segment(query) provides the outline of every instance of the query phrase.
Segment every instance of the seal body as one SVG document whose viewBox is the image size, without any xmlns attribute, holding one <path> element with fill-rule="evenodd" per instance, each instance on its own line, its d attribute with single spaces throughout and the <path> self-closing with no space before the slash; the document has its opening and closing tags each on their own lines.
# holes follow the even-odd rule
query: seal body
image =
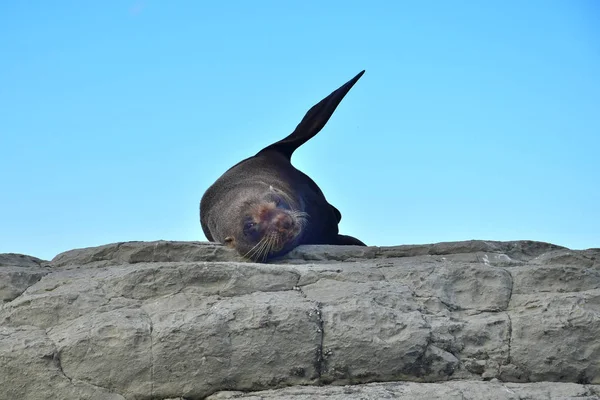
<svg viewBox="0 0 600 400">
<path fill-rule="evenodd" d="M 240 162 L 229 169 L 204 193 L 200 203 L 200 219 L 202 228 L 208 240 L 222 243 L 236 249 L 240 255 L 255 261 L 265 261 L 284 254 L 301 244 L 365 245 L 355 238 L 338 234 L 338 224 L 341 219 L 341 213 L 327 201 L 323 193 L 314 181 L 291 164 L 291 156 L 296 149 L 320 131 L 344 96 L 365 71 L 358 75 L 311 108 L 293 133 L 281 140 L 268 146 L 255 155 Z"/>
</svg>

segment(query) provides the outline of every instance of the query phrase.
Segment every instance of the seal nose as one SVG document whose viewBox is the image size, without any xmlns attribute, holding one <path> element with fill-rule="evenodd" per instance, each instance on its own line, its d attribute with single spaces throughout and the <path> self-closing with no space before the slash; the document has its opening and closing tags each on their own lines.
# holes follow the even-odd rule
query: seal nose
<svg viewBox="0 0 600 400">
<path fill-rule="evenodd" d="M 280 231 L 286 231 L 292 228 L 293 224 L 292 218 L 287 214 L 285 213 L 278 213 L 275 217 L 273 223 L 274 221 L 274 226 Z"/>
</svg>

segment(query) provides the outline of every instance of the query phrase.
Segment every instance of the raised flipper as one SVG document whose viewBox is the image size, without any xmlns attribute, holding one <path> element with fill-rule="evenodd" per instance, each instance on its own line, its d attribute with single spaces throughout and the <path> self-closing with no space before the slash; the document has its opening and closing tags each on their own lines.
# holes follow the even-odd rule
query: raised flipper
<svg viewBox="0 0 600 400">
<path fill-rule="evenodd" d="M 309 110 L 293 132 L 285 138 L 277 142 L 266 147 L 257 154 L 270 150 L 274 150 L 284 155 L 290 160 L 294 151 L 299 147 L 317 134 L 325 125 L 343 98 L 363 74 L 364 70 L 318 103 Z"/>
<path fill-rule="evenodd" d="M 366 246 L 366 244 L 359 240 L 351 236 L 338 234 L 337 239 L 337 245 L 351 245 Z"/>
</svg>

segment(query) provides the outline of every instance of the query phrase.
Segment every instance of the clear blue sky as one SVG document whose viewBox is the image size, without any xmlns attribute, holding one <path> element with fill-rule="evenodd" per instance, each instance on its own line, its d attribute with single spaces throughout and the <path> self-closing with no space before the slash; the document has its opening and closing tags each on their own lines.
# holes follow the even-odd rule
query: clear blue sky
<svg viewBox="0 0 600 400">
<path fill-rule="evenodd" d="M 0 252 L 18 252 L 48 259 L 65 250 L 131 240 L 205 240 L 199 222 L 198 203 L 205 189 L 230 166 L 291 132 L 308 108 L 364 68 L 367 72 L 344 100 L 324 130 L 294 154 L 293 163 L 319 183 L 329 201 L 342 211 L 341 232 L 359 237 L 369 245 L 393 245 L 474 239 L 546 241 L 578 249 L 600 246 L 600 4 L 596 1 L 315 1 L 250 1 L 222 2 L 158 1 L 61 1 L 1 2 L 0 16 Z"/>
</svg>

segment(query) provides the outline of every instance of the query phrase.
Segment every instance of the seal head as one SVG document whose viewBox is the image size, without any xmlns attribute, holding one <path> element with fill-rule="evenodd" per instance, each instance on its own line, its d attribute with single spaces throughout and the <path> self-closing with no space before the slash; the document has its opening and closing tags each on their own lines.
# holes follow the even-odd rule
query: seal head
<svg viewBox="0 0 600 400">
<path fill-rule="evenodd" d="M 234 248 L 243 256 L 256 261 L 264 261 L 268 258 L 275 257 L 286 253 L 299 244 L 302 238 L 303 229 L 306 225 L 308 220 L 308 214 L 302 211 L 300 206 L 283 192 L 276 189 L 269 185 L 269 188 L 260 191 L 248 186 L 245 201 L 241 202 L 239 207 L 232 207 L 231 213 L 238 216 L 235 220 L 240 221 L 242 225 L 229 231 L 234 233 L 224 238 L 224 243 Z"/>
</svg>

